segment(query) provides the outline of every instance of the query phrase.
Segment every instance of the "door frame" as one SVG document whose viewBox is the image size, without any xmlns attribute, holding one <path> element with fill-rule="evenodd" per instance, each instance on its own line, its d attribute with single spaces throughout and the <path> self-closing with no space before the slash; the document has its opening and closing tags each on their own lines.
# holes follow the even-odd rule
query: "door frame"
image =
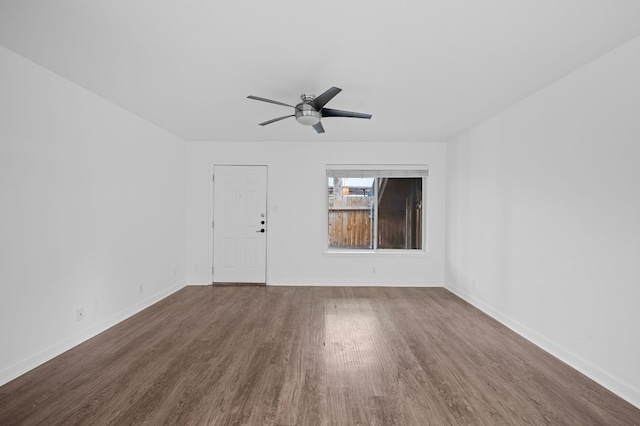
<svg viewBox="0 0 640 426">
<path fill-rule="evenodd" d="M 209 229 L 209 255 L 210 264 L 209 273 L 211 285 L 214 285 L 214 226 L 215 180 L 215 168 L 221 166 L 260 166 L 266 168 L 266 179 L 265 186 L 266 204 L 265 209 L 266 213 L 267 225 L 269 225 L 270 215 L 269 200 L 269 167 L 267 164 L 245 163 L 215 163 L 211 166 L 210 173 L 210 189 L 209 193 L 211 198 L 210 200 Z M 265 285 L 269 285 L 269 248 L 270 244 L 269 231 L 269 226 L 267 227 L 265 246 Z"/>
</svg>

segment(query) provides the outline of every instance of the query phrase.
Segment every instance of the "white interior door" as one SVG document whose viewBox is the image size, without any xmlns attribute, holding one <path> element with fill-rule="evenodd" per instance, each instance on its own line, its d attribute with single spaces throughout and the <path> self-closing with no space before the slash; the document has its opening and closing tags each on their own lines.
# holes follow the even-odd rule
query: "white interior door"
<svg viewBox="0 0 640 426">
<path fill-rule="evenodd" d="M 214 170 L 213 249 L 213 283 L 266 283 L 266 241 L 267 219 L 266 214 L 267 170 L 267 166 L 215 166 Z"/>
</svg>

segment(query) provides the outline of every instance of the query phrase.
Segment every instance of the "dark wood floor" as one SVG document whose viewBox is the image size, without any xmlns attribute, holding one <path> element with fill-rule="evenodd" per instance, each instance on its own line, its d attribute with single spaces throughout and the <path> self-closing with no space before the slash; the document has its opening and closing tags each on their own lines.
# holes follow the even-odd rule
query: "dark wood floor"
<svg viewBox="0 0 640 426">
<path fill-rule="evenodd" d="M 188 287 L 105 332 L 0 388 L 0 424 L 93 425 L 109 424 L 286 425 L 520 425 L 529 424 L 604 425 L 640 425 L 640 411 L 441 288 L 357 288 L 253 287 Z"/>
</svg>

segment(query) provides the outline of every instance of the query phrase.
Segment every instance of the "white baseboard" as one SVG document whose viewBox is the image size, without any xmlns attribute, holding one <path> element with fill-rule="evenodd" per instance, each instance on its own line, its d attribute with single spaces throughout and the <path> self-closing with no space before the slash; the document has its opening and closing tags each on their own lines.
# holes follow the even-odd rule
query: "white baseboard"
<svg viewBox="0 0 640 426">
<path fill-rule="evenodd" d="M 547 352 L 583 374 L 640 409 L 640 389 L 628 383 L 596 365 L 567 350 L 559 344 L 538 333 L 468 293 L 448 283 L 445 288 L 493 318 L 510 329 Z"/>
<path fill-rule="evenodd" d="M 407 281 L 409 282 L 394 282 L 390 283 L 388 282 L 356 281 L 352 281 L 344 280 L 346 281 L 335 282 L 317 281 L 319 282 L 283 281 L 271 282 L 266 285 L 271 286 L 288 286 L 311 287 L 396 287 L 400 288 L 405 287 L 443 287 L 442 282 L 434 283 L 414 281 L 416 282 Z"/>
<path fill-rule="evenodd" d="M 81 333 L 65 339 L 54 345 L 12 366 L 0 371 L 0 386 L 7 383 L 76 346 L 99 334 L 130 317 L 185 287 L 185 284 L 177 284 L 152 295 L 141 301 L 122 311 L 112 315 L 108 318 L 94 325 Z"/>
</svg>

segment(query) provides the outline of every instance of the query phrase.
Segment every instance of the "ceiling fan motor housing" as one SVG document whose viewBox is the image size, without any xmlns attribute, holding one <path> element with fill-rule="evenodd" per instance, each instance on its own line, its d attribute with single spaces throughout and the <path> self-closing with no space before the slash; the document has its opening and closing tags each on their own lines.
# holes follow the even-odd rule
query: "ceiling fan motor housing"
<svg viewBox="0 0 640 426">
<path fill-rule="evenodd" d="M 303 102 L 297 105 L 295 109 L 295 117 L 298 122 L 304 125 L 310 126 L 316 124 L 320 122 L 321 116 L 320 112 L 316 110 L 313 106 L 309 104 L 310 100 L 305 100 L 306 95 L 302 95 Z"/>
</svg>

